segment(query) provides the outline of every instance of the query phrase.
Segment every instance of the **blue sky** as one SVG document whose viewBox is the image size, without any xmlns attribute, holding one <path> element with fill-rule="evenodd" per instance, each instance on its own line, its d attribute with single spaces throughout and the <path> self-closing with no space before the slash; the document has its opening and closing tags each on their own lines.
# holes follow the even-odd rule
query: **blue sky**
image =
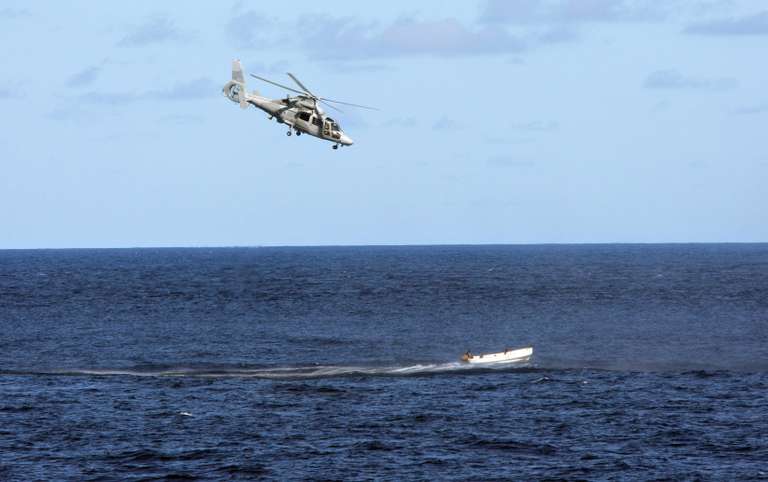
<svg viewBox="0 0 768 482">
<path fill-rule="evenodd" d="M 354 2 L 134 2 L 127 8 L 113 2 L 5 2 L 0 3 L 0 168 L 0 248 L 175 246 L 642 242 L 768 242 L 768 62 L 768 5 L 760 1 L 605 1 L 601 0 Z M 322 96 L 381 107 L 381 112 L 347 109 L 338 119 L 356 145 L 334 151 L 329 143 L 309 137 L 286 137 L 284 129 L 254 109 L 243 111 L 220 95 L 234 58 L 241 59 L 247 72 L 286 82 L 289 70 Z M 285 92 L 250 78 L 248 87 L 277 98 Z"/>
</svg>

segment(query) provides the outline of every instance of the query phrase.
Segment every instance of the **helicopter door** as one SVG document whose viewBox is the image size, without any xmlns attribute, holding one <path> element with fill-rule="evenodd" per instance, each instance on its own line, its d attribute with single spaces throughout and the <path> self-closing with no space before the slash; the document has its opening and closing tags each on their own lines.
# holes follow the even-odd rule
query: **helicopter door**
<svg viewBox="0 0 768 482">
<path fill-rule="evenodd" d="M 332 121 L 325 119 L 323 123 L 323 135 L 329 137 L 330 137 L 331 131 Z"/>
</svg>

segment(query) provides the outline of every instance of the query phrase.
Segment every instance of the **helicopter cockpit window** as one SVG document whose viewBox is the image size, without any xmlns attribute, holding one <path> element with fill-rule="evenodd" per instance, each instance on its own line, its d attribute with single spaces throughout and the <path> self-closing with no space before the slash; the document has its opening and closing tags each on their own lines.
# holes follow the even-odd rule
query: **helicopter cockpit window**
<svg viewBox="0 0 768 482">
<path fill-rule="evenodd" d="M 310 118 L 310 114 L 307 112 L 300 112 L 298 115 L 299 119 L 300 119 L 304 121 L 309 122 Z"/>
<path fill-rule="evenodd" d="M 340 127 L 338 123 L 331 118 L 329 117 L 325 119 L 331 125 L 331 129 L 336 131 L 340 130 Z"/>
</svg>

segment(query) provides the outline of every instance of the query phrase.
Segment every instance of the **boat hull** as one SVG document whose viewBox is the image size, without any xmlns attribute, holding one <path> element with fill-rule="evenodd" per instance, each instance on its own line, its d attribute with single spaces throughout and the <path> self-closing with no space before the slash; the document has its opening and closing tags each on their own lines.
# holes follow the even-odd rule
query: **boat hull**
<svg viewBox="0 0 768 482">
<path fill-rule="evenodd" d="M 533 347 L 526 347 L 522 348 L 505 350 L 504 352 L 482 354 L 469 356 L 465 355 L 461 359 L 463 362 L 471 364 L 496 363 L 502 363 L 523 362 L 528 360 L 532 355 L 533 351 Z"/>
</svg>

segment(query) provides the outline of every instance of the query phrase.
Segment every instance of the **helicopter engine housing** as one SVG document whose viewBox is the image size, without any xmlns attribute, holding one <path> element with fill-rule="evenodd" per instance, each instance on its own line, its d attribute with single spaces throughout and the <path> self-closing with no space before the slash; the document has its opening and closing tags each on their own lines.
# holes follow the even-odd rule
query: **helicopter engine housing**
<svg viewBox="0 0 768 482">
<path fill-rule="evenodd" d="M 298 102 L 295 104 L 299 107 L 310 110 L 313 110 L 315 106 L 315 102 L 309 99 L 303 99 Z"/>
</svg>

